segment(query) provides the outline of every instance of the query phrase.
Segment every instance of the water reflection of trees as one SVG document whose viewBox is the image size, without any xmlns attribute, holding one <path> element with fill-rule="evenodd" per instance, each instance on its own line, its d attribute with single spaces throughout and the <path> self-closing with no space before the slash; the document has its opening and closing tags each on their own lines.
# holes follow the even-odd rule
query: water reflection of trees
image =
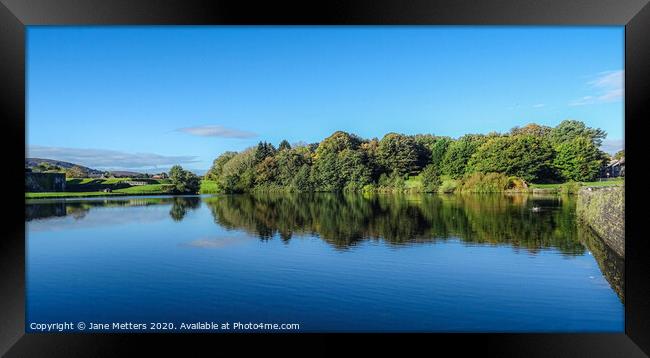
<svg viewBox="0 0 650 358">
<path fill-rule="evenodd" d="M 199 197 L 173 197 L 172 200 L 172 205 L 169 213 L 171 218 L 175 221 L 182 221 L 186 215 L 189 210 L 194 210 L 200 207 L 201 201 Z"/>
<path fill-rule="evenodd" d="M 338 248 L 346 248 L 362 240 L 383 240 L 396 245 L 412 242 L 427 242 L 455 237 L 469 243 L 504 244 L 534 252 L 544 248 L 553 247 L 568 255 L 581 254 L 585 251 L 578 238 L 574 217 L 574 201 L 569 198 L 539 198 L 521 195 L 508 196 L 498 195 L 455 195 L 449 196 L 427 195 L 316 194 L 266 194 L 222 196 L 205 199 L 206 203 L 212 212 L 217 224 L 230 229 L 242 229 L 264 240 L 270 239 L 276 235 L 287 242 L 294 235 L 316 235 Z"/>
</svg>

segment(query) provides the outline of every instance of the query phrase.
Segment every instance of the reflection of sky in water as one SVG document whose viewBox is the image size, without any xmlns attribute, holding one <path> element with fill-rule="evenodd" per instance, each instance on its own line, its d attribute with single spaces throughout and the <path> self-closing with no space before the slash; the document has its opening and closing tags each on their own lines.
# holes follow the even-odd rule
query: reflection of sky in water
<svg viewBox="0 0 650 358">
<path fill-rule="evenodd" d="M 244 243 L 245 241 L 253 239 L 249 236 L 235 237 L 216 237 L 206 237 L 184 243 L 178 245 L 182 247 L 207 248 L 221 248 L 225 247 Z"/>
</svg>

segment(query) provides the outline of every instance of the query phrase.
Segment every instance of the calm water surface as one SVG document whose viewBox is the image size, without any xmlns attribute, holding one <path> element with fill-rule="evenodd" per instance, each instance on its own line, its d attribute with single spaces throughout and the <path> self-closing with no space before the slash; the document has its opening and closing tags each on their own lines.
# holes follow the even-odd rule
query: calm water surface
<svg viewBox="0 0 650 358">
<path fill-rule="evenodd" d="M 27 204 L 27 324 L 53 322 L 172 322 L 176 329 L 183 322 L 299 323 L 301 331 L 385 331 L 524 332 L 623 331 L 623 261 L 604 246 L 601 241 L 575 223 L 575 204 L 571 197 L 501 196 L 378 195 L 374 196 L 322 194 L 284 195 L 189 197 L 131 197 L 92 199 L 31 200 Z"/>
</svg>

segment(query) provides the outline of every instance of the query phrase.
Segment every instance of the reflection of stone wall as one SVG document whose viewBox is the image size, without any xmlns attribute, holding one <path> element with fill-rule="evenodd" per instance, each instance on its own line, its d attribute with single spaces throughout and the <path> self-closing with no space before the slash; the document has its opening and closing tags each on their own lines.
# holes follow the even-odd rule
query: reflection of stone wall
<svg viewBox="0 0 650 358">
<path fill-rule="evenodd" d="M 65 191 L 65 187 L 66 181 L 64 173 L 43 173 L 25 172 L 25 192 L 60 192 Z"/>
<path fill-rule="evenodd" d="M 26 221 L 30 221 L 36 219 L 52 217 L 59 217 L 66 216 L 66 206 L 64 202 L 58 203 L 47 203 L 35 205 L 33 203 L 32 205 L 28 204 L 25 206 L 26 212 Z"/>
<path fill-rule="evenodd" d="M 624 214 L 624 187 L 607 187 L 605 188 L 582 188 L 578 195 L 576 211 L 579 219 L 585 222 L 609 246 L 618 254 L 624 257 L 625 253 L 625 244 L 624 227 L 625 223 Z"/>
<path fill-rule="evenodd" d="M 624 304 L 624 260 L 620 255 L 616 253 L 600 238 L 596 235 L 592 229 L 581 224 L 578 225 L 578 234 L 579 238 L 592 254 L 609 284 L 617 294 Z"/>
</svg>

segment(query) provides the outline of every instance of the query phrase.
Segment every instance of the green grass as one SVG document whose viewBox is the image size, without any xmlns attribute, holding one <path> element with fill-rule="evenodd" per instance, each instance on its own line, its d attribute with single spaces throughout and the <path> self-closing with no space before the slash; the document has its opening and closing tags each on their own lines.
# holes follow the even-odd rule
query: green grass
<svg viewBox="0 0 650 358">
<path fill-rule="evenodd" d="M 114 190 L 113 193 L 136 194 L 164 194 L 169 193 L 163 189 L 169 184 L 147 184 L 149 185 L 134 186 L 126 188 Z"/>
<path fill-rule="evenodd" d="M 624 179 L 620 178 L 622 179 L 620 179 L 605 181 L 586 182 L 582 183 L 582 186 L 620 186 L 624 184 Z"/>
<path fill-rule="evenodd" d="M 139 195 L 159 195 L 170 194 L 165 189 L 170 181 L 168 178 L 161 180 L 157 180 L 158 184 L 151 184 L 115 189 L 110 192 L 106 192 L 94 190 L 65 192 L 51 192 L 25 193 L 26 199 L 51 198 L 64 198 L 87 197 L 110 196 Z M 113 178 L 109 179 L 71 179 L 74 184 L 69 185 L 75 189 L 86 185 L 90 188 L 96 186 L 98 181 L 107 187 L 111 185 L 126 180 L 123 178 L 118 179 Z M 200 194 L 214 194 L 218 193 L 218 185 L 216 181 L 201 181 L 201 185 Z"/>
<path fill-rule="evenodd" d="M 158 185 L 170 183 L 169 179 L 132 178 L 68 178 L 66 181 L 66 190 L 70 192 L 101 192 L 107 189 L 114 191 L 120 191 L 131 188 L 127 181 L 137 181 L 146 182 L 149 184 L 142 186 L 133 186 L 142 188 L 142 187 L 150 185 Z M 156 189 L 146 188 L 141 190 L 134 189 L 133 193 L 157 191 Z"/>
<path fill-rule="evenodd" d="M 624 178 L 618 178 L 614 180 L 603 181 L 585 182 L 576 182 L 581 186 L 619 186 L 624 184 Z M 534 188 L 545 189 L 558 189 L 567 184 L 568 183 L 556 183 L 554 184 L 530 184 L 529 188 L 536 189 Z"/>
<path fill-rule="evenodd" d="M 217 182 L 216 181 L 208 180 L 202 180 L 200 184 L 200 188 L 199 193 L 202 194 L 215 194 L 219 193 L 219 187 Z"/>
<path fill-rule="evenodd" d="M 541 190 L 550 193 L 577 194 L 581 187 L 603 187 L 620 186 L 624 185 L 624 178 L 617 178 L 614 180 L 603 181 L 585 182 L 571 182 L 556 184 L 532 184 L 528 187 L 530 191 Z"/>
<path fill-rule="evenodd" d="M 82 192 L 49 192 L 25 193 L 25 197 L 28 199 L 45 198 L 65 198 L 86 197 L 109 196 L 140 195 L 145 195 L 168 194 L 163 188 L 166 184 L 152 184 L 150 185 L 136 186 L 115 190 L 111 192 L 94 191 Z"/>
<path fill-rule="evenodd" d="M 168 194 L 163 188 L 169 184 L 151 184 L 139 186 L 133 186 L 119 189 L 115 189 L 110 192 L 106 192 L 98 190 L 91 190 L 89 189 L 97 187 L 96 181 L 102 181 L 102 187 L 110 188 L 110 185 L 125 180 L 121 178 L 118 180 L 112 178 L 110 179 L 72 179 L 74 184 L 67 186 L 72 188 L 76 191 L 58 192 L 48 192 L 26 193 L 25 194 L 26 199 L 47 198 L 68 198 L 87 197 L 110 196 L 139 195 L 145 195 Z M 83 188 L 84 185 L 88 186 L 88 191 L 78 191 L 78 188 Z"/>
</svg>

